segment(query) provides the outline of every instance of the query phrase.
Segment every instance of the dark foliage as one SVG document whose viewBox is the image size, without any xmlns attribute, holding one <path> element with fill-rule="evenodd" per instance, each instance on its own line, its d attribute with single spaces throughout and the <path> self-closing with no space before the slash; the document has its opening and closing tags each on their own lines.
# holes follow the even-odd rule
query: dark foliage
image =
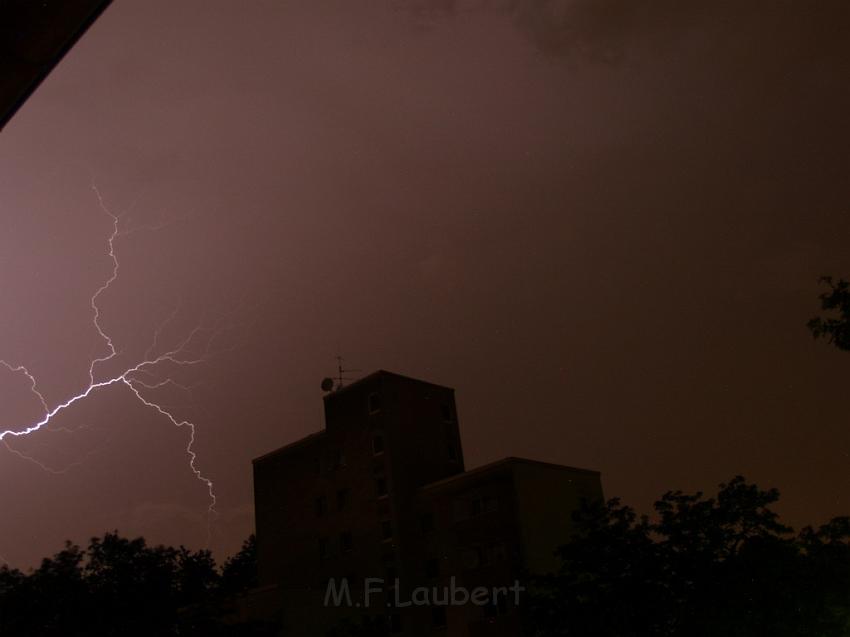
<svg viewBox="0 0 850 637">
<path fill-rule="evenodd" d="M 669 491 L 656 504 L 652 522 L 616 500 L 584 508 L 575 516 L 581 532 L 558 552 L 564 564 L 558 573 L 539 579 L 531 596 L 529 618 L 535 634 L 542 636 L 621 637 L 667 636 L 696 637 L 805 636 L 830 637 L 850 635 L 850 519 L 838 518 L 816 530 L 808 527 L 797 535 L 781 524 L 770 507 L 780 497 L 776 490 L 764 491 L 738 477 L 721 487 L 715 498 Z"/>
<path fill-rule="evenodd" d="M 4 637 L 99 637 L 103 636 L 142 637 L 180 635 L 211 637 L 264 634 L 261 627 L 237 623 L 232 610 L 235 596 L 253 586 L 256 578 L 256 560 L 253 536 L 246 541 L 239 553 L 228 560 L 219 572 L 209 551 L 192 552 L 183 547 L 149 547 L 143 538 L 126 539 L 114 532 L 93 539 L 85 550 L 70 543 L 61 551 L 28 573 L 6 567 L 0 568 L 0 634 Z"/>
<path fill-rule="evenodd" d="M 850 283 L 842 279 L 836 282 L 830 277 L 822 277 L 821 281 L 829 287 L 829 291 L 820 295 L 821 306 L 822 310 L 834 313 L 829 317 L 818 317 L 811 319 L 808 323 L 808 327 L 815 338 L 824 338 L 840 350 L 850 350 Z"/>
</svg>

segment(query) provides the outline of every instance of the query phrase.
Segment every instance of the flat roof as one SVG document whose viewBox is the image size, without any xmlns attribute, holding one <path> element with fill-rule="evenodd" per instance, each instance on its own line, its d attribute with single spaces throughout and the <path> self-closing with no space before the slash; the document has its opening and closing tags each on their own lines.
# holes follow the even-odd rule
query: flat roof
<svg viewBox="0 0 850 637">
<path fill-rule="evenodd" d="M 327 431 L 323 430 L 314 433 L 262 455 L 252 460 L 252 463 L 256 463 L 277 455 L 290 451 L 298 447 L 305 446 L 312 442 L 316 442 L 325 437 Z"/>
<path fill-rule="evenodd" d="M 584 474 L 601 475 L 599 471 L 517 457 L 507 457 L 500 460 L 480 466 L 475 468 L 422 486 L 419 491 L 426 491 L 446 487 L 450 487 L 463 482 L 468 479 L 473 479 L 507 470 L 519 464 L 533 465 L 537 467 Z"/>
</svg>

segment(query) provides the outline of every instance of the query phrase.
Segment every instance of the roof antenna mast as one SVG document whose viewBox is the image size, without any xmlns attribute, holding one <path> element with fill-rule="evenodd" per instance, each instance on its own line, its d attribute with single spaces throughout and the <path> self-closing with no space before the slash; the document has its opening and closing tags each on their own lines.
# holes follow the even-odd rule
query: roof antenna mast
<svg viewBox="0 0 850 637">
<path fill-rule="evenodd" d="M 328 377 L 323 379 L 321 385 L 322 390 L 326 392 L 335 391 L 339 390 L 344 386 L 344 382 L 349 381 L 354 379 L 346 376 L 346 374 L 362 371 L 358 369 L 347 369 L 343 367 L 343 358 L 339 355 L 336 356 L 337 364 L 337 374 L 336 379 Z"/>
</svg>

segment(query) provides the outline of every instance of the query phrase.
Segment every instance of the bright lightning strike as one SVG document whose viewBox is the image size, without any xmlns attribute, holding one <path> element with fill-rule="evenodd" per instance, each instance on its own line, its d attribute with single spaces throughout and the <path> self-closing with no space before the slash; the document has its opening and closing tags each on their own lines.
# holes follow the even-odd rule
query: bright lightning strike
<svg viewBox="0 0 850 637">
<path fill-rule="evenodd" d="M 114 376 L 96 381 L 96 367 L 115 358 L 119 354 L 112 339 L 101 326 L 98 300 L 118 278 L 120 266 L 115 251 L 115 242 L 119 235 L 120 217 L 109 210 L 96 186 L 91 184 L 100 208 L 112 220 L 112 229 L 107 241 L 107 253 L 112 262 L 111 274 L 89 299 L 93 315 L 92 321 L 95 329 L 106 348 L 106 353 L 91 360 L 89 367 L 89 383 L 82 391 L 51 407 L 39 389 L 36 377 L 23 365 L 14 365 L 0 359 L 0 365 L 10 372 L 24 375 L 29 382 L 30 390 L 40 402 L 43 412 L 38 420 L 0 431 L 0 441 L 11 452 L 22 458 L 33 461 L 44 469 L 53 473 L 61 473 L 67 470 L 58 471 L 51 469 L 37 460 L 10 447 L 7 439 L 25 437 L 43 429 L 53 431 L 58 429 L 48 428 L 54 418 L 78 402 L 87 398 L 94 392 L 114 385 L 126 387 L 135 399 L 149 409 L 164 417 L 175 427 L 187 429 L 189 433 L 186 449 L 189 468 L 196 479 L 205 486 L 209 499 L 208 514 L 208 542 L 211 531 L 211 521 L 216 512 L 216 498 L 213 482 L 197 468 L 197 455 L 194 449 L 197 428 L 193 422 L 176 417 L 165 405 L 143 394 L 144 390 L 154 390 L 170 384 L 185 390 L 191 389 L 168 378 L 154 383 L 144 382 L 139 376 L 162 378 L 155 372 L 167 364 L 182 367 L 202 363 L 209 350 L 211 339 L 207 339 L 207 351 L 200 357 L 187 357 L 186 352 L 192 343 L 204 330 L 198 326 L 181 342 L 176 347 L 155 355 L 162 330 L 175 317 L 177 310 L 156 330 L 152 343 L 141 359 Z"/>
</svg>

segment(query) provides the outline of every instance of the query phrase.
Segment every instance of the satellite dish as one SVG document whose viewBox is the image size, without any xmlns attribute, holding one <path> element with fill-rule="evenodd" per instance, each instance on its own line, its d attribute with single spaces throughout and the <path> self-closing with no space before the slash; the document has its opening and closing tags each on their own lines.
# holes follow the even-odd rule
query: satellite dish
<svg viewBox="0 0 850 637">
<path fill-rule="evenodd" d="M 334 386 L 334 380 L 331 378 L 324 378 L 321 383 L 321 389 L 326 392 L 328 392 L 332 390 Z"/>
</svg>

